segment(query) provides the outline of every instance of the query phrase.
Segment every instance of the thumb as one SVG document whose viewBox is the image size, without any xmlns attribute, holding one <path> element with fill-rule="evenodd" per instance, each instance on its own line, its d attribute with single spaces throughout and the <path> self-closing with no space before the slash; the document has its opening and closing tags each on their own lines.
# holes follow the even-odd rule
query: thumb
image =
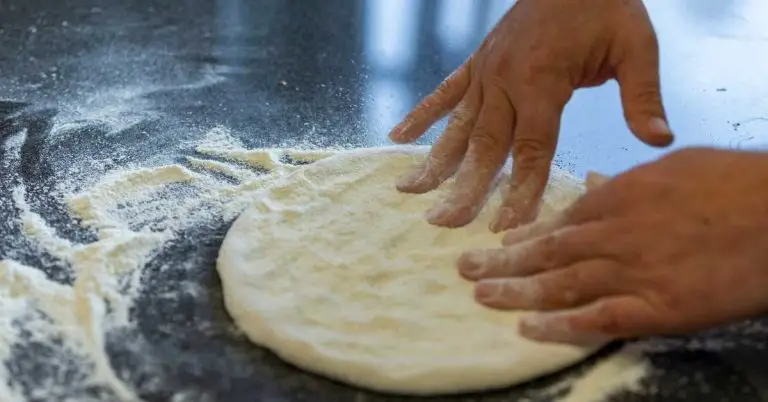
<svg viewBox="0 0 768 402">
<path fill-rule="evenodd" d="M 630 129 L 638 139 L 651 146 L 662 147 L 670 145 L 674 138 L 668 123 L 662 102 L 660 90 L 658 46 L 655 35 L 651 32 L 643 38 L 634 38 L 622 60 L 616 67 L 616 77 L 620 86 L 621 97 L 625 118 Z"/>
</svg>

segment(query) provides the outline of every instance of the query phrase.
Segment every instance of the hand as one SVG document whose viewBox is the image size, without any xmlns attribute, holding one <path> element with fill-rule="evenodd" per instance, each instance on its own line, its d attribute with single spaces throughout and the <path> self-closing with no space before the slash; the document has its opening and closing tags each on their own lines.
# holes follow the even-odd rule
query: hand
<svg viewBox="0 0 768 402">
<path fill-rule="evenodd" d="M 457 185 L 451 196 L 428 212 L 427 220 L 432 224 L 450 227 L 462 226 L 472 221 L 481 207 L 497 173 L 506 160 L 511 149 L 514 165 L 509 191 L 490 228 L 496 232 L 531 221 L 537 214 L 555 151 L 562 110 L 576 88 L 600 85 L 612 77 L 618 79 L 626 119 L 630 128 L 639 139 L 650 145 L 665 146 L 673 142 L 660 97 L 657 41 L 642 0 L 519 0 L 487 37 L 479 50 L 419 104 L 389 135 L 395 143 L 408 143 L 416 140 L 435 122 L 452 110 L 447 129 L 434 145 L 426 164 L 400 180 L 397 187 L 402 192 L 419 193 L 430 192 L 455 173 Z"/>
<path fill-rule="evenodd" d="M 643 336 L 681 334 L 732 322 L 766 312 L 768 306 L 768 154 L 704 149 L 688 149 L 633 169 L 588 192 L 557 218 L 539 222 L 510 231 L 504 238 L 505 249 L 467 251 L 459 260 L 459 271 L 468 279 L 477 280 L 476 297 L 478 301 L 493 308 L 535 310 L 539 311 L 522 321 L 520 330 L 523 335 L 540 341 L 588 343 Z"/>
</svg>

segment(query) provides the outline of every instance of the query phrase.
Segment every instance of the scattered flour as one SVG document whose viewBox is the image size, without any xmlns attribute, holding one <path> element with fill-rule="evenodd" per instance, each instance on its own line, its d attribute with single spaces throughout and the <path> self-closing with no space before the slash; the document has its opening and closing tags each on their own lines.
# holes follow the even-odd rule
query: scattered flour
<svg viewBox="0 0 768 402">
<path fill-rule="evenodd" d="M 140 400 L 112 368 L 105 350 L 105 334 L 110 330 L 133 325 L 129 312 L 141 286 L 142 268 L 182 230 L 209 222 L 233 219 L 250 204 L 254 193 L 272 181 L 301 167 L 288 162 L 308 163 L 332 155 L 338 151 L 307 151 L 296 149 L 247 149 L 223 128 L 214 128 L 201 140 L 191 144 L 198 157 L 187 156 L 184 164 L 171 164 L 148 168 L 138 167 L 111 171 L 98 178 L 84 191 L 77 185 L 59 185 L 57 189 L 72 218 L 83 228 L 94 231 L 97 240 L 86 245 L 61 237 L 43 217 L 30 206 L 26 187 L 17 181 L 12 190 L 12 201 L 19 212 L 18 219 L 26 239 L 67 264 L 75 279 L 73 284 L 64 284 L 47 277 L 42 271 L 10 259 L 0 261 L 0 359 L 10 356 L 12 346 L 20 342 L 23 335 L 16 324 L 18 320 L 31 320 L 30 313 L 39 312 L 55 325 L 41 326 L 64 340 L 64 347 L 71 348 L 84 357 L 93 368 L 88 382 L 109 388 L 120 400 L 132 402 Z M 547 391 L 559 394 L 570 388 L 562 402 L 599 401 L 615 392 L 634 389 L 647 372 L 648 365 L 641 354 L 623 352 L 607 359 L 577 378 L 571 378 Z M 5 368 L 0 364 L 0 402 L 21 402 L 25 396 Z M 4 168 L 11 169 L 18 163 L 24 133 L 19 133 L 5 142 Z M 45 386 L 34 391 L 36 396 L 45 399 Z M 181 401 L 186 397 L 180 393 L 171 399 Z M 229 181 L 216 176 L 223 174 Z"/>
<path fill-rule="evenodd" d="M 577 379 L 572 382 L 570 390 L 559 402 L 597 402 L 605 400 L 619 392 L 642 392 L 641 382 L 647 375 L 650 367 L 643 354 L 642 350 L 631 345 L 612 355 L 599 363 Z"/>
</svg>

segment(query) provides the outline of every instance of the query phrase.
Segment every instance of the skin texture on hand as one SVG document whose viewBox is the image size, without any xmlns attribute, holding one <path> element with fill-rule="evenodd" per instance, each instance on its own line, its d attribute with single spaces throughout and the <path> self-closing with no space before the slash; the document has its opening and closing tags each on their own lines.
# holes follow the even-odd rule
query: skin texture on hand
<svg viewBox="0 0 768 402">
<path fill-rule="evenodd" d="M 455 175 L 456 185 L 452 195 L 429 211 L 426 217 L 431 224 L 449 227 L 462 226 L 472 221 L 483 204 L 496 176 L 511 152 L 513 159 L 513 172 L 504 201 L 490 227 L 495 233 L 533 220 L 537 214 L 556 148 L 562 111 L 575 89 L 600 85 L 610 79 L 618 79 L 626 119 L 631 130 L 641 141 L 654 146 L 667 146 L 673 141 L 661 101 L 658 70 L 658 47 L 654 30 L 641 0 L 520 0 L 500 21 L 473 55 L 418 105 L 390 132 L 390 139 L 397 143 L 410 143 L 423 135 L 429 127 L 446 114 L 451 113 L 447 128 L 434 145 L 426 163 L 399 181 L 397 188 L 402 192 L 421 193 L 433 190 L 449 177 Z"/>
<path fill-rule="evenodd" d="M 592 181 L 600 187 L 593 188 L 557 218 L 520 227 L 507 233 L 503 248 L 467 251 L 459 260 L 459 270 L 464 277 L 477 282 L 475 296 L 479 302 L 496 309 L 522 309 L 538 311 L 521 323 L 520 332 L 535 340 L 581 344 L 645 336 L 687 333 L 733 322 L 766 312 L 768 306 L 768 153 L 702 149 L 679 151 L 650 164 L 640 166 L 603 183 Z"/>
</svg>

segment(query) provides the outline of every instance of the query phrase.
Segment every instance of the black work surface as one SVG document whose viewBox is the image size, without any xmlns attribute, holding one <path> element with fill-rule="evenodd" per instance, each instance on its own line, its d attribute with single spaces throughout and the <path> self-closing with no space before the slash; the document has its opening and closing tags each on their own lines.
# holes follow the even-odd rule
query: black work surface
<svg viewBox="0 0 768 402">
<path fill-rule="evenodd" d="M 239 0 L 121 1 L 113 0 L 0 0 L 0 142 L 22 129 L 28 131 L 17 170 L 0 170 L 0 223 L 0 259 L 13 255 L 32 267 L 56 266 L 52 258 L 25 246 L 11 201 L 11 183 L 25 183 L 27 201 L 65 237 L 87 243 L 90 234 L 70 228 L 60 206 L 48 198 L 57 164 L 86 155 L 108 155 L 119 147 L 124 157 L 115 164 L 173 160 L 175 146 L 216 126 L 227 127 L 248 146 L 278 146 L 294 141 L 322 146 L 373 146 L 386 144 L 386 132 L 403 114 L 467 56 L 510 2 L 486 0 L 371 0 L 367 1 Z M 224 309 L 214 260 L 230 221 L 216 227 L 197 228 L 181 234 L 152 264 L 197 260 L 197 269 L 180 278 L 153 269 L 136 309 L 137 329 L 130 333 L 111 333 L 107 340 L 111 363 L 124 380 L 146 401 L 168 401 L 182 388 L 189 401 L 384 401 L 411 400 L 360 391 L 301 372 L 228 330 L 232 325 Z M 679 135 L 676 146 L 703 144 L 750 147 L 766 144 L 764 111 L 768 84 L 761 74 L 768 70 L 768 61 L 754 56 L 763 53 L 768 32 L 754 21 L 765 21 L 768 9 L 760 2 L 711 0 L 667 1 L 648 1 L 662 44 L 664 93 L 672 123 Z M 766 336 L 759 321 L 691 338 L 654 340 L 663 350 L 651 356 L 654 367 L 644 386 L 659 390 L 652 395 L 618 395 L 616 400 L 768 401 L 768 355 L 763 348 Z M 566 111 L 557 163 L 581 175 L 588 167 L 611 174 L 658 154 L 634 141 L 624 126 L 614 83 L 578 94 Z M 67 367 L 52 367 L 56 346 L 32 344 L 4 363 L 13 374 L 31 389 L 46 383 L 62 386 L 61 400 L 100 393 L 93 389 L 68 389 Z M 428 399 L 448 401 L 512 401 L 563 378 L 560 374 L 514 389 L 474 396 Z M 200 284 L 204 293 L 161 299 L 155 295 L 175 291 L 174 283 L 182 279 Z M 135 123 L 116 129 L 108 124 L 110 114 L 135 115 Z M 135 372 L 135 362 L 150 356 L 160 364 L 153 372 Z M 119 97 L 120 110 L 96 110 L 104 96 Z M 77 123 L 65 138 L 49 136 L 55 124 Z M 607 351 L 572 370 L 582 370 L 612 352 Z M 437 128 L 423 142 L 433 141 Z"/>
</svg>

